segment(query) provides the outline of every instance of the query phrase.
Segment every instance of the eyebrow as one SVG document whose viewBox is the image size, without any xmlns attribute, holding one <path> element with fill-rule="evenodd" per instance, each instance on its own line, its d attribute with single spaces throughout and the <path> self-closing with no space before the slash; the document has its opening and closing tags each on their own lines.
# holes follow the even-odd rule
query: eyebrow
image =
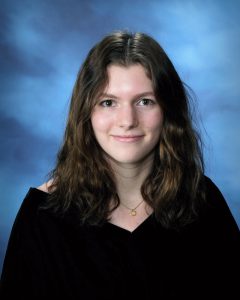
<svg viewBox="0 0 240 300">
<path fill-rule="evenodd" d="M 154 93 L 149 91 L 149 92 L 140 93 L 135 95 L 134 98 L 139 98 L 147 96 L 154 96 L 155 98 L 155 94 Z M 109 98 L 118 99 L 118 97 L 112 94 L 105 93 L 101 93 L 103 94 L 100 94 L 100 98 L 101 97 Z"/>
</svg>

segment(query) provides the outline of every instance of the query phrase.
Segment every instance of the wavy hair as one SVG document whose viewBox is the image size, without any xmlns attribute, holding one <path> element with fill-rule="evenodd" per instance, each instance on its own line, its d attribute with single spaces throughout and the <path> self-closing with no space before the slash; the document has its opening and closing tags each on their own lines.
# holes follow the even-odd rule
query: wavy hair
<svg viewBox="0 0 240 300">
<path fill-rule="evenodd" d="M 117 31 L 106 36 L 91 49 L 80 69 L 73 90 L 63 143 L 58 154 L 56 165 L 50 174 L 53 181 L 50 190 L 48 206 L 59 212 L 64 213 L 73 206 L 81 223 L 96 225 L 106 222 L 109 218 L 110 214 L 120 203 L 112 170 L 95 138 L 91 123 L 91 113 L 98 97 L 108 83 L 107 67 L 113 64 L 127 67 L 136 64 L 141 64 L 145 69 L 147 74 L 152 81 L 156 98 L 163 110 L 164 120 L 160 140 L 156 148 L 152 170 L 142 185 L 141 192 L 144 199 L 153 209 L 157 220 L 166 228 L 175 228 L 186 225 L 196 218 L 200 202 L 204 199 L 204 167 L 201 147 L 202 143 L 200 137 L 193 126 L 187 90 L 184 85 L 167 55 L 159 43 L 150 36 L 143 33 L 131 33 L 127 31 Z M 110 203 L 114 199 L 114 207 L 110 210 Z"/>
</svg>

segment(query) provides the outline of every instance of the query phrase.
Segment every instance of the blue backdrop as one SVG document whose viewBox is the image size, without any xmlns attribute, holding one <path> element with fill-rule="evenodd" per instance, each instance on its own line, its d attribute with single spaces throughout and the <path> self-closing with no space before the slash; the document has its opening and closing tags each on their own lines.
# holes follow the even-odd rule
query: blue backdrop
<svg viewBox="0 0 240 300">
<path fill-rule="evenodd" d="M 240 179 L 239 157 L 240 149 L 239 133 L 240 129 L 239 113 L 240 83 L 240 20 L 239 16 L 240 2 L 235 0 L 190 1 L 138 0 L 134 1 L 124 0 L 119 1 L 107 0 L 103 1 L 91 0 L 38 0 L 7 0 L 0 3 L 0 22 L 1 66 L 0 83 L 1 87 L 0 118 L 0 163 L 0 187 L 1 191 L 0 206 L 0 271 L 13 221 L 25 195 L 30 187 L 36 187 L 46 180 L 45 176 L 54 165 L 56 153 L 61 142 L 72 88 L 79 68 L 89 49 L 105 34 L 118 29 L 128 29 L 134 31 L 144 31 L 157 39 L 169 55 L 182 79 L 194 90 L 198 105 L 197 109 L 198 121 L 205 145 L 206 174 L 216 183 L 224 195 L 237 222 L 240 226 Z"/>
</svg>

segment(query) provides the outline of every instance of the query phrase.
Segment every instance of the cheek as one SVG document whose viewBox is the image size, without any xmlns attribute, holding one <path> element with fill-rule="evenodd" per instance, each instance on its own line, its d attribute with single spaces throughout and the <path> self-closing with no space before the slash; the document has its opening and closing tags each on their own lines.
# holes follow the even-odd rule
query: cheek
<svg viewBox="0 0 240 300">
<path fill-rule="evenodd" d="M 98 112 L 94 112 L 92 115 L 91 119 L 92 127 L 95 133 L 95 134 L 100 131 L 104 131 L 108 130 L 108 129 L 111 125 L 111 118 L 107 115 Z"/>
<path fill-rule="evenodd" d="M 151 114 L 149 114 L 148 118 L 145 119 L 146 127 L 150 130 L 160 133 L 162 128 L 163 122 L 163 115 L 161 111 L 159 112 L 155 112 Z"/>
</svg>

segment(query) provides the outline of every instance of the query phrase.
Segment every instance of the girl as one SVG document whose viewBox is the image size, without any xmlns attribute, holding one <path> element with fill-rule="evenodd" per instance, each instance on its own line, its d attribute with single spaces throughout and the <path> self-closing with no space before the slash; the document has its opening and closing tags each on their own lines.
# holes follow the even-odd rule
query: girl
<svg viewBox="0 0 240 300">
<path fill-rule="evenodd" d="M 1 299 L 11 299 L 16 292 L 19 299 L 41 299 L 62 297 L 68 299 L 139 299 L 217 299 L 221 296 L 229 300 L 236 291 L 234 271 L 239 271 L 239 229 L 219 189 L 204 173 L 200 139 L 192 124 L 186 90 L 169 58 L 159 44 L 151 37 L 142 33 L 133 34 L 124 31 L 109 34 L 91 49 L 79 72 L 73 92 L 63 144 L 59 152 L 57 163 L 48 182 L 37 188 L 30 188 L 22 204 L 12 229 L 4 264 L 1 283 Z"/>
</svg>

